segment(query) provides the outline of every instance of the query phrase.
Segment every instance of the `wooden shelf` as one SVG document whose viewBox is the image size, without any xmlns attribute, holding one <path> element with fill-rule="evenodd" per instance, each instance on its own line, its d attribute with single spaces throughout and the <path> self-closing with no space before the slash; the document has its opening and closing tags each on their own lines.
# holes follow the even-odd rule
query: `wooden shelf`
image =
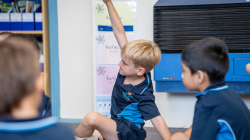
<svg viewBox="0 0 250 140">
<path fill-rule="evenodd" d="M 43 40 L 43 44 L 44 66 L 44 73 L 43 73 L 45 78 L 44 83 L 44 90 L 46 95 L 50 96 L 50 70 L 49 53 L 49 35 L 48 18 L 48 0 L 41 0 L 42 7 L 43 23 L 43 31 L 7 31 L 5 32 L 20 33 L 29 35 L 38 36 L 42 36 Z M 5 31 L 0 31 L 0 32 L 4 32 Z"/>
<path fill-rule="evenodd" d="M 7 31 L 5 32 L 19 33 L 31 35 L 43 35 L 43 31 Z M 4 32 L 5 31 L 0 31 L 0 32 Z"/>
</svg>

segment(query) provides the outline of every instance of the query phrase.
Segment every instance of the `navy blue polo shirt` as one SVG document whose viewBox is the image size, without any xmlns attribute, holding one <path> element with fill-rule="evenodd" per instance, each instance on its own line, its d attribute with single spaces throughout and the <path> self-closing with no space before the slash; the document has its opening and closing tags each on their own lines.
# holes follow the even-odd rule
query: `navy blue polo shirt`
<svg viewBox="0 0 250 140">
<path fill-rule="evenodd" d="M 248 108 L 238 94 L 233 90 L 228 87 L 225 82 L 214 84 L 209 87 L 203 92 L 195 95 L 198 99 L 195 106 L 195 110 L 192 129 L 191 140 L 246 140 L 250 140 L 250 114 Z"/>
<path fill-rule="evenodd" d="M 143 82 L 139 84 L 134 86 L 130 84 L 126 85 L 122 84 L 124 83 L 125 76 L 121 76 L 119 72 L 113 89 L 111 103 L 111 119 L 115 119 L 121 117 L 126 118 L 124 119 L 128 120 L 133 123 L 140 128 L 140 124 L 144 124 L 144 120 L 148 120 L 153 118 L 159 116 L 160 114 L 157 107 L 155 103 L 155 98 L 153 94 L 153 88 L 152 84 L 151 75 L 150 73 L 143 75 L 146 77 L 144 81 Z"/>
<path fill-rule="evenodd" d="M 12 118 L 8 116 L 2 116 L 0 119 L 0 139 L 3 140 L 74 140 L 74 136 L 72 132 L 68 127 L 58 124 L 57 125 L 57 121 L 58 120 L 53 117 L 41 118 L 42 117 L 37 118 L 22 120 L 17 120 Z"/>
</svg>

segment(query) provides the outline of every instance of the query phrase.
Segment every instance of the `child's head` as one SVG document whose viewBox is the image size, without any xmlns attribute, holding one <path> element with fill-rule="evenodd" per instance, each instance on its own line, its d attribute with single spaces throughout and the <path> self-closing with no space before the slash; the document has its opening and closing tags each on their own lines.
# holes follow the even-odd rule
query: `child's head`
<svg viewBox="0 0 250 140">
<path fill-rule="evenodd" d="M 126 76 L 136 76 L 136 75 L 140 76 L 151 71 L 159 62 L 161 58 L 161 52 L 157 45 L 154 42 L 146 40 L 136 40 L 134 41 L 128 42 L 128 43 L 124 45 L 124 46 L 121 50 L 121 56 L 122 60 L 120 61 L 118 65 L 120 66 L 120 74 Z"/>
<path fill-rule="evenodd" d="M 40 66 L 37 60 L 39 54 L 33 46 L 29 45 L 14 43 L 10 43 L 6 41 L 0 43 L 0 114 L 10 114 L 13 109 L 18 108 L 24 99 L 28 99 L 33 104 L 29 104 L 37 108 L 38 108 L 41 102 L 42 97 L 43 79 L 40 75 Z"/>
<path fill-rule="evenodd" d="M 228 50 L 227 45 L 221 40 L 213 37 L 209 37 L 202 40 L 197 41 L 191 44 L 184 49 L 181 56 L 182 62 L 183 72 L 182 74 L 183 82 L 186 88 L 191 91 L 198 91 L 199 85 L 200 85 L 206 81 L 206 79 L 209 84 L 212 84 L 224 81 L 224 78 L 229 68 L 229 63 Z"/>
<path fill-rule="evenodd" d="M 9 32 L 0 32 L 0 42 L 4 40 L 11 35 L 13 35 L 13 33 Z"/>
<path fill-rule="evenodd" d="M 39 54 L 40 48 L 39 50 L 39 46 L 37 40 L 33 37 L 29 35 L 23 34 L 11 34 L 8 38 L 4 40 L 4 42 L 8 42 L 12 44 L 16 44 L 16 45 L 20 44 L 32 46 L 36 49 Z"/>
</svg>

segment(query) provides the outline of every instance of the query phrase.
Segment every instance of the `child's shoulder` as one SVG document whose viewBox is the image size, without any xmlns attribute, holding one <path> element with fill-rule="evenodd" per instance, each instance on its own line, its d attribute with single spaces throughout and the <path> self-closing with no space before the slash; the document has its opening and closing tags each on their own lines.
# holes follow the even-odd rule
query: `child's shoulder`
<svg viewBox="0 0 250 140">
<path fill-rule="evenodd" d="M 228 108 L 230 106 L 234 107 L 238 106 L 242 106 L 244 104 L 242 99 L 240 97 L 233 89 L 229 88 L 226 88 L 228 89 L 217 91 L 211 91 L 206 94 L 199 99 L 196 104 L 196 106 L 211 108 L 211 109 L 216 108 L 219 110 L 221 109 L 222 111 L 224 108 Z"/>
<path fill-rule="evenodd" d="M 47 131 L 46 133 L 50 134 L 50 138 L 53 139 L 68 140 L 73 140 L 74 138 L 74 136 L 72 130 L 65 125 L 61 124 L 57 124 L 55 125 L 48 128 L 47 128 L 46 132 Z"/>
</svg>

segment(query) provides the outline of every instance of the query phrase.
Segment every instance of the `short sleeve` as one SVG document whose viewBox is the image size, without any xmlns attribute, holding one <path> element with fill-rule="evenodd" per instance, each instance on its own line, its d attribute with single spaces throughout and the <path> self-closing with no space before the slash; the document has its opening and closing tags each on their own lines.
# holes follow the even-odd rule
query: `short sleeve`
<svg viewBox="0 0 250 140">
<path fill-rule="evenodd" d="M 212 140 L 216 139 L 217 134 L 219 131 L 220 127 L 215 117 L 212 113 L 210 109 L 202 105 L 196 105 L 195 109 L 195 113 L 194 116 L 192 129 L 191 138 L 190 140 Z"/>
<path fill-rule="evenodd" d="M 147 96 L 141 100 L 138 105 L 138 109 L 141 113 L 143 117 L 145 120 L 149 120 L 156 117 L 160 115 L 160 114 L 157 107 L 155 103 L 155 99 L 154 96 Z"/>
</svg>

